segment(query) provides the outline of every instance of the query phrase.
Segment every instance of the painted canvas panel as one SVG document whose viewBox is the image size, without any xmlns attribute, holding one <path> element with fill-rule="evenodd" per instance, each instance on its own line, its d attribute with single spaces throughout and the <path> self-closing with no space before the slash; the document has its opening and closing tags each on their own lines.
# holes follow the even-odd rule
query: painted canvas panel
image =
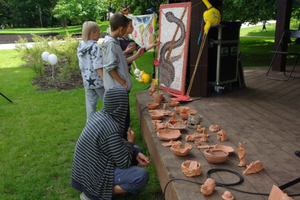
<svg viewBox="0 0 300 200">
<path fill-rule="evenodd" d="M 160 6 L 159 35 L 160 41 L 161 43 L 158 52 L 158 58 L 160 62 L 159 73 L 159 78 L 160 88 L 170 92 L 182 95 L 185 93 L 185 85 L 186 69 L 188 53 L 190 23 L 191 3 L 187 1 L 187 3 L 166 4 Z"/>
<path fill-rule="evenodd" d="M 136 43 L 144 47 L 154 42 L 155 38 L 156 40 L 155 29 L 156 20 L 157 16 L 156 13 L 152 13 L 154 14 L 143 15 L 139 15 L 133 16 L 134 15 L 127 16 L 132 19 L 134 30 L 130 37 L 135 40 Z"/>
</svg>

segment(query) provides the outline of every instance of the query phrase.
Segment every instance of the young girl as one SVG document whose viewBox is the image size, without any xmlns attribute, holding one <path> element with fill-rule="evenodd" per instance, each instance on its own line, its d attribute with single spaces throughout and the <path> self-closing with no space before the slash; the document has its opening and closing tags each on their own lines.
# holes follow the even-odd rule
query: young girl
<svg viewBox="0 0 300 200">
<path fill-rule="evenodd" d="M 85 21 L 82 27 L 82 40 L 79 45 L 77 50 L 77 54 L 79 61 L 79 66 L 81 70 L 85 92 L 86 106 L 87 120 L 96 112 L 96 108 L 97 102 L 99 98 L 103 99 L 104 91 L 104 87 L 102 79 L 103 75 L 102 55 L 102 51 L 101 47 L 96 43 L 99 39 L 100 35 L 100 29 L 97 23 L 92 21 Z"/>
</svg>

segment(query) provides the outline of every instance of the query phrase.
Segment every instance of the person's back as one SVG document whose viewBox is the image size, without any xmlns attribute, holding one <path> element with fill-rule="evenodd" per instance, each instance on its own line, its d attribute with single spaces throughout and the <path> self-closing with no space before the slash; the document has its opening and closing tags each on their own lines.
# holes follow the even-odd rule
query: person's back
<svg viewBox="0 0 300 200">
<path fill-rule="evenodd" d="M 103 70 L 102 59 L 102 50 L 100 46 L 97 42 L 100 36 L 100 29 L 97 23 L 92 21 L 88 21 L 83 24 L 82 33 L 82 40 L 79 44 L 77 50 L 77 54 L 79 62 L 79 66 L 81 70 L 82 77 L 85 90 L 86 107 L 87 117 L 87 121 L 96 111 L 96 107 L 98 99 L 103 99 L 104 91 L 104 87 L 102 79 Z"/>
</svg>

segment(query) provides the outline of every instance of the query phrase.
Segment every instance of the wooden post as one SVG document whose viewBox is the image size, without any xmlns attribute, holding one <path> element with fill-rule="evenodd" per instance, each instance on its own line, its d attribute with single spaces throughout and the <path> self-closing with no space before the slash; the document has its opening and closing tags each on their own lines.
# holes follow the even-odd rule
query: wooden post
<svg viewBox="0 0 300 200">
<path fill-rule="evenodd" d="M 289 29 L 291 15 L 292 1 L 293 0 L 278 0 L 277 14 L 276 21 L 275 40 L 274 46 L 274 50 L 276 50 L 276 48 L 284 31 L 288 29 Z M 275 59 L 272 68 L 273 71 L 283 71 L 285 70 L 286 60 L 286 55 L 280 54 L 278 54 Z M 287 49 L 287 41 L 285 41 L 284 44 L 281 49 L 278 50 L 282 51 L 286 51 Z"/>
</svg>

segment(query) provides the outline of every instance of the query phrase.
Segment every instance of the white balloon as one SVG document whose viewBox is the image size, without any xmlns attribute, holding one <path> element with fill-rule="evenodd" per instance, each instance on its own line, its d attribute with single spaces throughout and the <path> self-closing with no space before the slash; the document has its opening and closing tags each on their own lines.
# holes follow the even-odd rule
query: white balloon
<svg viewBox="0 0 300 200">
<path fill-rule="evenodd" d="M 51 65 L 55 65 L 57 63 L 57 59 L 58 60 L 56 55 L 55 54 L 51 54 L 48 56 L 48 60 Z"/>
<path fill-rule="evenodd" d="M 50 54 L 50 53 L 46 51 L 42 53 L 42 59 L 47 62 L 48 60 L 48 58 Z"/>
</svg>

